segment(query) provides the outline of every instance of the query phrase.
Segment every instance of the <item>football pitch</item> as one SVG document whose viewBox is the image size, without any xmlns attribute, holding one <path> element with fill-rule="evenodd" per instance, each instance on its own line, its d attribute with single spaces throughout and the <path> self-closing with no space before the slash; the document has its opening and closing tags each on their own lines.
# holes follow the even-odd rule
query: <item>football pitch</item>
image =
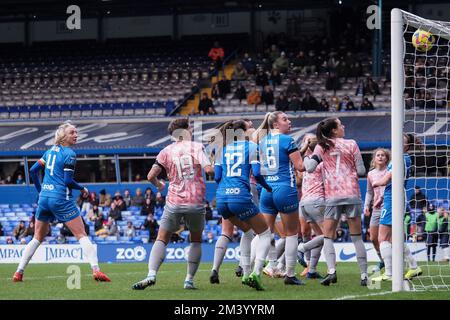
<svg viewBox="0 0 450 320">
<path fill-rule="evenodd" d="M 169 263 L 163 264 L 158 275 L 156 285 L 141 291 L 135 291 L 130 288 L 133 283 L 146 277 L 147 263 L 131 263 L 129 264 L 105 264 L 101 265 L 102 270 L 112 278 L 112 283 L 98 283 L 93 281 L 88 264 L 79 265 L 81 273 L 80 289 L 69 289 L 67 284 L 71 274 L 67 273 L 69 264 L 31 264 L 27 269 L 22 283 L 13 283 L 11 279 L 17 265 L 9 264 L 0 265 L 0 300 L 97 300 L 117 300 L 121 299 L 134 300 L 273 300 L 343 299 L 364 299 L 389 300 L 393 299 L 422 300 L 450 299 L 450 293 L 449 288 L 439 291 L 431 289 L 423 292 L 413 292 L 391 293 L 391 283 L 383 282 L 380 288 L 370 289 L 359 285 L 359 269 L 356 263 L 342 263 L 337 265 L 338 275 L 338 283 L 327 287 L 320 285 L 319 280 L 304 280 L 305 286 L 285 286 L 282 279 L 273 279 L 263 275 L 264 291 L 260 291 L 241 285 L 240 278 L 236 277 L 234 271 L 237 264 L 231 263 L 225 263 L 220 270 L 220 284 L 210 284 L 209 279 L 211 264 L 204 263 L 200 265 L 195 282 L 198 290 L 183 290 L 183 284 L 187 265 L 183 263 Z M 322 275 L 326 269 L 325 263 L 320 263 L 318 270 Z M 422 266 L 425 275 L 433 269 Z M 302 272 L 302 267 L 298 266 L 297 271 Z M 449 265 L 442 269 L 449 271 Z"/>
</svg>

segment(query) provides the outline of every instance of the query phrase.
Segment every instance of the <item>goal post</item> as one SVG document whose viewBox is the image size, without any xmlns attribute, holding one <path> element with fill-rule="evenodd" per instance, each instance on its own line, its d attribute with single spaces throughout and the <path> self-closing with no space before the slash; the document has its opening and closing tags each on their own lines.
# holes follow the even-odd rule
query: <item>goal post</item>
<svg viewBox="0 0 450 320">
<path fill-rule="evenodd" d="M 393 9 L 391 12 L 391 116 L 392 168 L 392 291 L 397 292 L 403 290 L 403 260 L 404 230 L 403 217 L 405 210 L 404 188 L 403 141 L 404 111 L 404 101 L 403 97 L 404 87 L 404 73 L 403 62 L 404 52 L 403 29 L 403 15 L 401 9 Z"/>
</svg>

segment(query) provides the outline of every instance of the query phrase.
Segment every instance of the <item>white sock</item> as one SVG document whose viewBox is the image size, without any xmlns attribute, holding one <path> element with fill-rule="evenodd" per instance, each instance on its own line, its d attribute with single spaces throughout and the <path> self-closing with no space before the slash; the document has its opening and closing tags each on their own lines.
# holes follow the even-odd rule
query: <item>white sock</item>
<svg viewBox="0 0 450 320">
<path fill-rule="evenodd" d="M 414 269 L 418 268 L 417 267 L 417 262 L 413 255 L 411 253 L 407 244 L 404 244 L 404 259 L 408 262 L 409 268 Z"/>
<path fill-rule="evenodd" d="M 381 255 L 385 264 L 385 274 L 388 276 L 392 276 L 392 245 L 389 241 L 384 241 L 380 243 L 380 249 Z"/>
<path fill-rule="evenodd" d="M 241 238 L 240 243 L 240 265 L 243 269 L 243 273 L 245 276 L 249 275 L 251 270 L 250 266 L 251 254 L 251 243 L 253 239 L 253 232 L 251 229 L 246 232 L 244 232 Z"/>
<path fill-rule="evenodd" d="M 26 267 L 33 256 L 35 252 L 41 243 L 36 239 L 34 237 L 26 246 L 21 259 L 18 267 L 17 272 L 23 273 Z"/>
<path fill-rule="evenodd" d="M 254 234 L 251 244 L 251 264 L 252 268 L 254 267 L 256 256 L 256 252 L 257 244 L 259 240 L 257 239 L 259 239 L 257 235 L 255 236 Z"/>
<path fill-rule="evenodd" d="M 298 236 L 296 235 L 286 236 L 285 252 L 286 266 L 286 276 L 291 277 L 295 276 L 295 268 L 297 261 Z"/>
<path fill-rule="evenodd" d="M 86 236 L 79 239 L 79 242 L 86 256 L 87 257 L 92 269 L 94 272 L 99 270 L 97 252 L 96 247 L 91 243 L 90 239 Z"/>
<path fill-rule="evenodd" d="M 276 267 L 277 255 L 275 244 L 274 236 L 275 235 L 271 234 L 271 240 L 269 250 L 267 257 L 268 262 L 269 260 L 269 265 L 267 265 L 271 268 L 275 268 Z"/>
<path fill-rule="evenodd" d="M 278 262 L 277 267 L 278 270 L 284 270 L 285 268 L 285 253 L 283 253 L 279 258 L 277 261 Z"/>
<path fill-rule="evenodd" d="M 192 281 L 198 269 L 201 260 L 202 250 L 201 243 L 199 242 L 191 242 L 190 245 L 188 254 L 187 275 L 185 279 L 187 281 Z"/>
<path fill-rule="evenodd" d="M 213 266 L 212 270 L 216 270 L 218 273 L 220 267 L 223 262 L 224 257 L 227 249 L 228 243 L 230 242 L 230 238 L 227 236 L 222 234 L 218 239 L 216 242 L 215 246 L 214 257 Z"/>
<path fill-rule="evenodd" d="M 285 238 L 279 238 L 275 243 L 276 252 L 277 256 L 277 260 L 284 252 L 285 248 Z"/>
<path fill-rule="evenodd" d="M 253 271 L 258 275 L 260 275 L 261 271 L 264 267 L 265 259 L 269 251 L 271 243 L 271 234 L 270 229 L 267 229 L 267 230 L 261 233 L 257 236 L 258 239 L 256 245 L 256 257 L 255 261 L 254 270 Z"/>
</svg>

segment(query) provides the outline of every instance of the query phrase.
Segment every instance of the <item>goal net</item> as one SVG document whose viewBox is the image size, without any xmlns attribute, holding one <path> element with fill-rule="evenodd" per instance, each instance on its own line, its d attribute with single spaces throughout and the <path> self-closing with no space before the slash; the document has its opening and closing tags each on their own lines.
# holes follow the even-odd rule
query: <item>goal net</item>
<svg viewBox="0 0 450 320">
<path fill-rule="evenodd" d="M 448 222 L 450 193 L 449 172 L 449 116 L 448 112 L 450 93 L 450 22 L 428 20 L 395 8 L 391 14 L 391 64 L 392 86 L 392 124 L 393 185 L 393 291 L 406 290 L 403 276 L 407 269 L 407 265 L 403 265 L 403 246 L 407 244 L 424 273 L 405 284 L 412 290 L 450 290 L 449 238 L 450 226 Z M 411 133 L 420 139 L 409 152 L 412 163 L 407 184 L 404 189 L 403 164 L 403 133 Z M 418 39 L 420 35 L 431 35 L 433 39 Z M 421 40 L 429 44 L 426 48 L 420 46 Z M 404 216 L 394 212 L 403 212 Z"/>
</svg>

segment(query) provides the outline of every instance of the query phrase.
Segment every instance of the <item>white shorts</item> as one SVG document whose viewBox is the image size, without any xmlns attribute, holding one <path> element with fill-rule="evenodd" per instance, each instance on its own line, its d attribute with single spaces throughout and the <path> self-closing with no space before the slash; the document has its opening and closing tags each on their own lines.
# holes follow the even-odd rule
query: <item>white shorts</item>
<svg viewBox="0 0 450 320">
<path fill-rule="evenodd" d="M 167 202 L 164 207 L 164 211 L 160 223 L 160 227 L 170 232 L 175 232 L 180 228 L 181 220 L 183 217 L 188 230 L 192 232 L 199 232 L 203 231 L 205 224 L 205 205 L 173 205 Z"/>
</svg>

